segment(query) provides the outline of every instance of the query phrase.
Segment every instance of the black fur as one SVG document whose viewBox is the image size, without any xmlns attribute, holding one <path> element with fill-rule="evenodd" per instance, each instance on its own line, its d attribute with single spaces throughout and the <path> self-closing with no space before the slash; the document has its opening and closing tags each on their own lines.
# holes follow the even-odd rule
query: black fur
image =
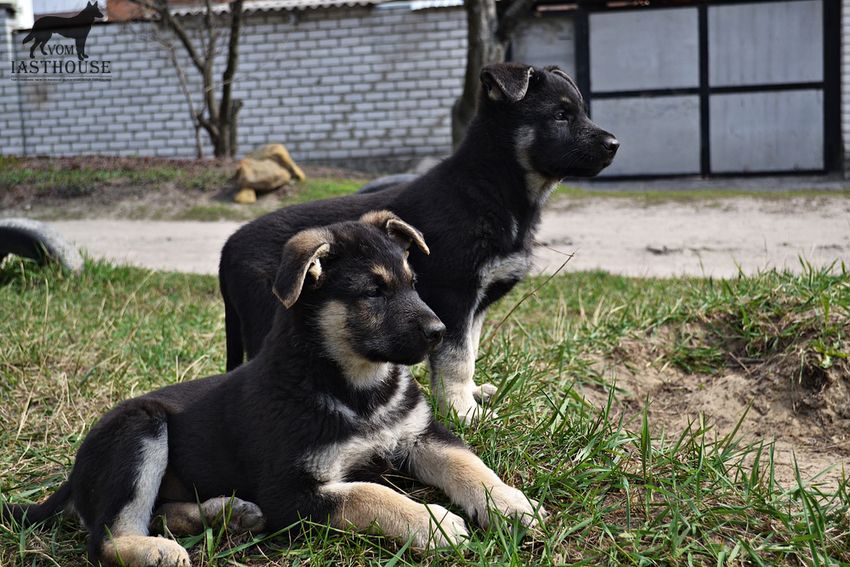
<svg viewBox="0 0 850 567">
<path fill-rule="evenodd" d="M 421 230 L 432 251 L 429 257 L 414 249 L 409 259 L 419 278 L 418 292 L 449 329 L 442 348 L 462 348 L 472 312 L 481 312 L 509 291 L 522 276 L 518 273 L 483 289 L 481 269 L 493 260 L 515 255 L 529 256 L 547 190 L 536 182 L 553 184 L 566 176 L 593 176 L 610 163 L 618 146 L 615 138 L 587 119 L 582 98 L 572 79 L 557 68 L 542 69 L 513 64 L 487 66 L 482 73 L 483 90 L 477 114 L 456 153 L 419 178 L 400 186 L 279 209 L 246 225 L 231 236 L 223 248 L 219 276 L 226 314 L 227 368 L 231 369 L 256 355 L 271 324 L 272 301 L 268 291 L 276 273 L 280 247 L 296 232 L 305 228 L 354 218 L 371 209 L 388 209 Z M 524 134 L 529 147 L 524 156 L 518 156 L 518 139 Z M 513 90 L 506 95 L 499 91 L 500 85 Z"/>
</svg>

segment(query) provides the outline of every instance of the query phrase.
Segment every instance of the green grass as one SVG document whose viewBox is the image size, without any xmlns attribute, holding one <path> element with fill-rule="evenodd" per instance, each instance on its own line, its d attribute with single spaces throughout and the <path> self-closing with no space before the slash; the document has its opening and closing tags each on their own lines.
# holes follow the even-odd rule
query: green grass
<svg viewBox="0 0 850 567">
<path fill-rule="evenodd" d="M 850 484 L 846 479 L 827 489 L 802 480 L 781 487 L 774 477 L 771 445 L 750 446 L 733 436 L 719 437 L 698 419 L 682 434 L 671 436 L 656 428 L 646 414 L 633 432 L 613 412 L 615 390 L 604 408 L 593 407 L 577 392 L 581 385 L 601 381 L 592 363 L 600 357 L 617 357 L 624 340 L 659 340 L 663 362 L 694 370 L 716 370 L 729 363 L 730 354 L 756 366 L 775 356 L 793 356 L 824 366 L 845 364 L 849 344 L 850 274 L 810 270 L 800 276 L 773 273 L 727 281 L 693 279 L 641 280 L 590 272 L 557 276 L 531 295 L 545 281 L 532 277 L 496 306 L 488 318 L 476 379 L 500 385 L 497 420 L 461 430 L 462 436 L 501 477 L 543 503 L 551 515 L 542 531 L 530 533 L 505 520 L 487 531 L 473 529 L 471 541 L 461 549 L 421 557 L 380 537 L 342 533 L 316 525 L 304 539 L 266 533 L 249 540 L 213 529 L 180 541 L 191 548 L 195 565 L 433 565 L 696 564 L 833 564 L 850 562 Z M 159 273 L 90 262 L 81 278 L 13 259 L 0 272 L 0 404 L 0 464 L 3 498 L 18 501 L 39 501 L 63 481 L 84 434 L 104 410 L 120 400 L 163 385 L 219 372 L 224 364 L 222 310 L 214 277 Z M 80 565 L 86 535 L 73 521 L 65 520 L 23 530 L 0 524 L 0 566 Z M 413 496 L 447 505 L 444 495 L 423 488 Z"/>
<path fill-rule="evenodd" d="M 0 157 L 0 187 L 28 186 L 39 192 L 47 192 L 68 197 L 84 196 L 92 192 L 97 185 L 110 184 L 141 185 L 145 186 L 172 183 L 184 189 L 205 192 L 219 189 L 229 179 L 229 174 L 215 167 L 205 169 L 199 168 L 190 171 L 178 163 L 172 165 L 163 163 L 152 164 L 144 167 L 132 167 L 122 162 L 112 167 L 102 163 L 70 167 L 59 162 L 46 160 L 41 168 L 26 167 L 21 158 L 7 157 Z"/>
</svg>

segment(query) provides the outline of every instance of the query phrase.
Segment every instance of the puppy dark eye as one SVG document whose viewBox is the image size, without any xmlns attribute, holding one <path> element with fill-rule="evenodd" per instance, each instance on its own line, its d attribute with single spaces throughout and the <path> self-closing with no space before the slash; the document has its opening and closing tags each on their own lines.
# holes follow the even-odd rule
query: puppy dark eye
<svg viewBox="0 0 850 567">
<path fill-rule="evenodd" d="M 563 110 L 558 110 L 555 115 L 555 119 L 558 121 L 564 121 L 568 120 L 568 115 L 567 111 Z"/>
<path fill-rule="evenodd" d="M 383 293 L 382 289 L 377 286 L 373 286 L 375 287 L 371 287 L 366 291 L 365 295 L 368 297 L 380 297 Z"/>
</svg>

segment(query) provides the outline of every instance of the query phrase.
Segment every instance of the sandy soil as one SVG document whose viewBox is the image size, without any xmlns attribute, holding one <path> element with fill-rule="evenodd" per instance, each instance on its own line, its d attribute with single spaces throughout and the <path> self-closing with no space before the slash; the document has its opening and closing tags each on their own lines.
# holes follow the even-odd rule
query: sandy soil
<svg viewBox="0 0 850 567">
<path fill-rule="evenodd" d="M 793 383 L 794 370 L 777 360 L 758 368 L 731 369 L 712 375 L 686 374 L 673 368 L 660 366 L 655 360 L 651 340 L 624 346 L 627 360 L 600 360 L 596 368 L 606 383 L 620 390 L 614 410 L 616 415 L 625 414 L 625 426 L 635 431 L 639 430 L 646 400 L 650 401 L 648 415 L 653 431 L 664 431 L 671 443 L 690 426 L 693 431 L 698 429 L 701 417 L 711 429 L 707 436 L 707 442 L 720 439 L 737 429 L 740 446 L 761 442 L 775 442 L 774 455 L 775 478 L 785 488 L 797 486 L 795 463 L 805 484 L 834 488 L 845 474 L 850 474 L 850 378 L 845 366 L 825 374 L 822 384 Z M 590 402 L 601 408 L 606 404 L 608 395 L 605 387 L 585 386 L 582 392 Z M 767 453 L 762 456 L 762 467 L 767 466 Z M 753 465 L 751 456 L 744 464 Z"/>
<path fill-rule="evenodd" d="M 543 271 L 555 269 L 565 260 L 561 252 L 576 252 L 568 267 L 570 271 L 600 269 L 624 275 L 661 277 L 682 275 L 734 277 L 741 268 L 746 274 L 770 267 L 800 270 L 799 256 L 816 265 L 828 265 L 837 260 L 850 260 L 850 199 L 820 197 L 770 200 L 742 198 L 642 206 L 628 199 L 598 199 L 586 203 L 565 201 L 553 204 L 544 215 L 538 241 L 547 247 L 538 247 L 536 265 Z"/>
<path fill-rule="evenodd" d="M 819 266 L 850 259 L 850 200 L 839 197 L 770 199 L 740 198 L 690 203 L 672 202 L 642 206 L 629 199 L 613 198 L 555 202 L 545 210 L 536 250 L 536 270 L 546 274 L 558 269 L 569 254 L 574 253 L 565 271 L 600 269 L 623 275 L 662 277 L 680 275 L 732 277 L 741 269 L 748 274 L 771 266 L 800 271 L 799 256 Z M 216 274 L 221 245 L 240 226 L 236 221 L 200 222 L 135 221 L 111 219 L 62 221 L 50 223 L 63 235 L 94 257 L 158 269 Z"/>
</svg>

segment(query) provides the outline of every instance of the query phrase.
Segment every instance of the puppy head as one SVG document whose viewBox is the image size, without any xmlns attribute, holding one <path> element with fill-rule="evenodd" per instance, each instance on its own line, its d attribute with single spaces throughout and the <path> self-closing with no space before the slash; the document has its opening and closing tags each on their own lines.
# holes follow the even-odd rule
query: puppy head
<svg viewBox="0 0 850 567">
<path fill-rule="evenodd" d="M 411 364 L 419 362 L 441 341 L 445 327 L 414 290 L 415 277 L 407 261 L 408 250 L 413 245 L 427 255 L 428 249 L 421 233 L 388 211 L 374 211 L 366 214 L 358 221 L 340 223 L 302 231 L 291 238 L 284 248 L 283 257 L 274 285 L 274 292 L 284 307 L 294 311 L 296 316 L 308 319 L 311 326 L 319 329 L 325 350 L 346 368 L 359 361 Z"/>
<path fill-rule="evenodd" d="M 485 66 L 480 75 L 482 86 L 478 114 L 505 138 L 511 138 L 519 162 L 527 171 L 551 180 L 557 180 L 567 177 L 593 177 L 612 162 L 619 145 L 615 137 L 592 122 L 586 114 L 583 98 L 574 80 L 560 68 L 554 66 L 539 68 L 517 63 L 502 63 Z"/>
</svg>

